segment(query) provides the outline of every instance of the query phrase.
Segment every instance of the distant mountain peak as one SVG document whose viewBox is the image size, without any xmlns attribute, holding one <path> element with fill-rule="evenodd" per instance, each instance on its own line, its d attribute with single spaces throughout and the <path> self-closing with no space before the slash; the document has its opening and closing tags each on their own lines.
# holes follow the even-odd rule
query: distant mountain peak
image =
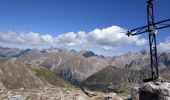
<svg viewBox="0 0 170 100">
<path fill-rule="evenodd" d="M 83 55 L 83 56 L 88 58 L 89 57 L 96 56 L 98 55 L 94 53 L 94 52 L 86 50 L 83 50 L 79 52 Z"/>
<path fill-rule="evenodd" d="M 140 52 L 141 54 L 146 55 L 147 54 L 147 50 L 146 49 L 142 49 Z"/>
<path fill-rule="evenodd" d="M 51 47 L 46 49 L 41 50 L 42 53 L 47 53 L 52 52 L 56 53 L 66 51 L 68 51 L 68 49 L 64 48 Z"/>
<path fill-rule="evenodd" d="M 68 50 L 68 49 L 61 47 L 52 47 L 48 48 L 48 50 Z"/>
<path fill-rule="evenodd" d="M 74 52 L 78 52 L 76 50 L 72 49 L 69 51 Z"/>
</svg>

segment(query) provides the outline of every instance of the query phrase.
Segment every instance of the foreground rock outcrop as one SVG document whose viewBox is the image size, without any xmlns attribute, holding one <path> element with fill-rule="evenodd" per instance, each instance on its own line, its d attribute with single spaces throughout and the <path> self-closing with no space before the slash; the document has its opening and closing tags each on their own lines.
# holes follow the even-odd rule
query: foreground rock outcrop
<svg viewBox="0 0 170 100">
<path fill-rule="evenodd" d="M 131 96 L 132 100 L 170 100 L 170 83 L 165 82 L 161 82 L 155 81 L 157 82 L 149 82 L 144 84 L 143 86 L 139 87 L 134 87 L 131 92 Z"/>
</svg>

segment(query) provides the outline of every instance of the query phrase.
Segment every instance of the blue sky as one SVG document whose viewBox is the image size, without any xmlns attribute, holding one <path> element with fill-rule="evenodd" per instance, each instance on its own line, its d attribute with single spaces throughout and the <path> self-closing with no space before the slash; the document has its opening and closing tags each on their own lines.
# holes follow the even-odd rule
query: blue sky
<svg viewBox="0 0 170 100">
<path fill-rule="evenodd" d="M 146 0 L 0 0 L 0 34 L 6 34 L 11 35 L 11 32 L 19 35 L 21 39 L 25 39 L 23 35 L 20 34 L 31 34 L 30 32 L 36 33 L 42 38 L 43 36 L 43 41 L 46 41 L 52 38 L 56 38 L 61 34 L 62 39 L 57 40 L 60 46 L 72 49 L 80 50 L 81 49 L 91 50 L 99 54 L 108 55 L 117 55 L 128 52 L 135 52 L 139 50 L 144 48 L 148 48 L 148 43 L 143 43 L 139 45 L 136 45 L 138 41 L 136 39 L 142 40 L 143 39 L 148 40 L 147 34 L 142 35 L 139 37 L 133 39 L 132 43 L 122 43 L 122 38 L 117 41 L 106 41 L 107 37 L 101 38 L 96 38 L 95 35 L 105 34 L 105 32 L 102 32 L 102 29 L 106 29 L 110 27 L 114 30 L 118 28 L 113 26 L 117 26 L 121 28 L 120 30 L 125 29 L 131 29 L 146 24 Z M 170 5 L 169 7 L 170 1 L 168 0 L 155 0 L 155 20 L 158 21 L 170 18 L 170 12 L 169 14 Z M 66 46 L 66 41 L 63 40 L 69 38 L 64 35 L 70 32 L 74 33 L 68 36 L 74 35 L 81 31 L 85 34 L 89 34 L 87 40 L 90 44 L 86 43 L 87 46 L 83 47 L 84 43 L 76 45 L 70 43 L 68 46 L 68 40 Z M 169 40 L 170 32 L 170 28 L 163 30 L 159 30 L 157 35 L 158 45 L 162 43 L 169 46 Z M 15 46 L 22 47 L 23 43 L 25 45 L 27 41 L 26 40 L 22 43 L 5 39 L 0 37 L 0 45 L 11 46 Z M 38 45 L 40 41 L 35 40 L 33 47 L 40 47 L 43 45 Z M 50 40 L 51 41 L 44 45 L 54 44 L 51 45 L 58 44 Z M 93 33 L 95 29 L 100 29 L 101 32 Z M 107 50 L 101 49 L 101 47 L 106 47 L 107 45 Z M 76 44 L 80 40 L 82 39 L 77 39 Z M 108 33 L 108 36 L 112 35 Z M 95 40 L 89 40 L 93 38 Z M 73 42 L 75 40 L 69 40 Z M 101 44 L 102 39 L 104 41 Z M 63 41 L 65 43 L 59 43 Z M 112 33 L 114 36 L 115 32 Z M 113 45 L 110 44 L 113 43 Z"/>
</svg>

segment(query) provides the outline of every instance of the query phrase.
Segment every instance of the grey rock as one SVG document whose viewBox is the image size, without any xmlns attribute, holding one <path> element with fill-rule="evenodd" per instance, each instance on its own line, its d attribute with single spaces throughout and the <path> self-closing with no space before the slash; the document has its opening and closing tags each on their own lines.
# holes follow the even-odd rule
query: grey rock
<svg viewBox="0 0 170 100">
<path fill-rule="evenodd" d="M 169 96 L 170 90 L 169 83 L 170 85 L 170 83 L 164 82 L 165 83 L 161 82 L 147 82 L 149 83 L 145 83 L 141 88 L 140 86 L 139 90 L 137 89 L 132 89 L 131 96 L 132 96 L 132 100 L 139 100 L 139 95 L 142 95 L 138 92 L 141 91 L 144 93 L 145 91 L 145 93 L 149 93 L 153 95 L 155 99 L 160 100 L 170 100 L 170 94 Z M 145 97 L 141 97 L 147 99 L 151 97 L 148 96 L 147 98 L 147 94 Z M 158 96 L 155 96 L 156 95 Z"/>
<path fill-rule="evenodd" d="M 112 92 L 105 95 L 105 100 L 114 100 L 117 96 L 117 94 Z"/>
<path fill-rule="evenodd" d="M 23 100 L 23 97 L 20 95 L 11 95 L 13 96 L 8 96 L 7 99 L 10 100 Z"/>
<path fill-rule="evenodd" d="M 76 97 L 76 100 L 88 100 L 88 98 L 83 95 L 80 95 Z"/>
</svg>

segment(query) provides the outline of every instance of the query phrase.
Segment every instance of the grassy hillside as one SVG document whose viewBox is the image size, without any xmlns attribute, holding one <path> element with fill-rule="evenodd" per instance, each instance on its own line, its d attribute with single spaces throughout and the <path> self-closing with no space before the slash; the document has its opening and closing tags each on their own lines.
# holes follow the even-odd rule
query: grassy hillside
<svg viewBox="0 0 170 100">
<path fill-rule="evenodd" d="M 41 81 L 36 77 L 34 75 L 25 65 L 19 62 L 13 61 L 3 61 L 5 62 L 0 62 L 0 82 L 2 82 L 2 83 L 6 88 L 10 89 L 23 88 L 21 87 L 28 88 L 32 88 L 41 87 L 43 85 Z"/>
<path fill-rule="evenodd" d="M 22 63 L 18 61 L 1 61 L 0 64 L 0 84 L 1 82 L 3 86 L 8 89 L 14 89 L 25 88 L 29 89 L 34 88 L 38 88 L 43 87 L 43 86 L 48 84 L 56 86 L 69 86 L 70 84 L 66 81 L 61 78 L 57 75 L 56 75 L 47 69 L 48 68 L 33 66 L 29 66 L 29 67 Z"/>
</svg>

